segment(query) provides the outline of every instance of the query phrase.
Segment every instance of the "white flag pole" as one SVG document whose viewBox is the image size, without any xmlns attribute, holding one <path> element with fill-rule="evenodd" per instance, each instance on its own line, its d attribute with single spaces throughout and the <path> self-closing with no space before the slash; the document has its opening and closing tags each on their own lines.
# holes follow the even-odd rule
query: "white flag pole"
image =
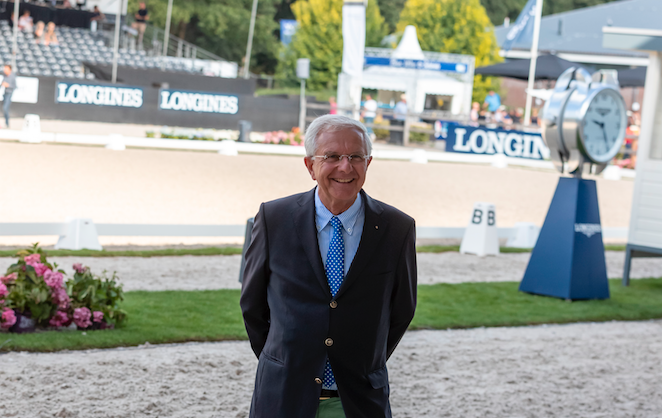
<svg viewBox="0 0 662 418">
<path fill-rule="evenodd" d="M 534 87 L 535 76 L 538 53 L 539 36 L 541 19 L 543 4 L 543 0 L 536 0 L 533 36 L 531 48 L 531 53 L 529 75 L 528 80 L 526 104 L 524 119 L 524 125 L 526 126 L 530 125 L 532 98 L 531 92 Z"/>
</svg>

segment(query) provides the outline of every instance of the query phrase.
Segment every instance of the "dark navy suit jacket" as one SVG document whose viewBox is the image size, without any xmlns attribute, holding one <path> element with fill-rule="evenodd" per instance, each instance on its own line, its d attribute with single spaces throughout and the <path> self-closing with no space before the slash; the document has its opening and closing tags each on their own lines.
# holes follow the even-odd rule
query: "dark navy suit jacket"
<svg viewBox="0 0 662 418">
<path fill-rule="evenodd" d="M 365 222 L 359 247 L 349 270 L 335 298 L 331 296 L 318 246 L 313 190 L 263 204 L 255 218 L 251 244 L 246 254 L 246 265 L 240 303 L 251 346 L 259 360 L 250 414 L 253 418 L 313 418 L 318 406 L 325 361 L 328 355 L 337 383 L 341 402 L 347 418 L 368 418 L 391 417 L 386 363 L 413 318 L 416 302 L 416 283 L 415 224 L 412 218 L 392 207 L 372 199 L 361 190 L 365 205 Z"/>
</svg>

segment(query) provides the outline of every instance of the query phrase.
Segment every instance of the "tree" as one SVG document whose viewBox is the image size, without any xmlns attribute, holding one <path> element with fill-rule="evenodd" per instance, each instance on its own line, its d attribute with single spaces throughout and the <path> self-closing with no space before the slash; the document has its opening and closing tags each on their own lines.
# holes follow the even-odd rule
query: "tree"
<svg viewBox="0 0 662 418">
<path fill-rule="evenodd" d="M 406 1 L 407 0 L 379 0 L 379 7 L 381 15 L 384 17 L 385 22 L 388 26 L 388 34 L 395 32 L 400 15 Z"/>
<path fill-rule="evenodd" d="M 286 85 L 298 85 L 298 80 L 295 73 L 297 58 L 310 58 L 310 77 L 306 84 L 313 90 L 336 88 L 338 75 L 341 70 L 343 49 L 342 28 L 342 12 L 343 0 L 299 0 L 291 5 L 293 11 L 298 22 L 298 28 L 289 47 L 284 50 L 277 72 L 280 82 Z M 366 12 L 366 46 L 378 46 L 385 33 L 384 21 L 380 14 L 376 0 L 370 0 Z"/>
<path fill-rule="evenodd" d="M 241 63 L 245 55 L 251 14 L 252 0 L 174 0 L 173 7 L 171 33 L 213 53 L 227 60 Z M 273 35 L 279 24 L 273 20 L 276 13 L 276 5 L 282 0 L 259 0 L 251 58 L 251 71 L 258 73 L 273 73 L 277 64 L 278 39 Z M 159 28 L 165 27 L 168 0 L 150 0 L 149 5 L 150 23 Z M 128 10 L 130 15 L 137 11 L 139 0 L 129 0 Z"/>
<path fill-rule="evenodd" d="M 475 59 L 476 67 L 488 65 L 501 61 L 498 54 L 499 48 L 493 30 L 493 26 L 479 0 L 408 0 L 400 16 L 400 20 L 397 27 L 398 31 L 403 31 L 407 25 L 414 25 L 417 29 L 418 39 L 423 50 L 429 51 L 473 55 Z M 488 91 L 492 89 L 498 89 L 498 81 L 489 77 L 475 76 L 472 100 L 482 102 Z"/>
</svg>

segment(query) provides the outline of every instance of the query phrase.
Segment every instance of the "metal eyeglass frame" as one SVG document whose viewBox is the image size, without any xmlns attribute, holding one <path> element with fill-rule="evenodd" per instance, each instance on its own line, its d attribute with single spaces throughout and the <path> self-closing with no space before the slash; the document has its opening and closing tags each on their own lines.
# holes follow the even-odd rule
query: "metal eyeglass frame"
<svg viewBox="0 0 662 418">
<path fill-rule="evenodd" d="M 363 161 L 355 161 L 354 164 L 365 162 L 369 158 L 372 156 L 368 155 L 361 155 L 357 154 L 345 155 L 332 154 L 330 155 L 315 155 L 311 156 L 312 159 L 321 158 L 324 163 L 331 157 L 338 156 L 338 161 L 333 163 L 338 163 L 342 162 L 343 157 L 346 157 L 349 163 L 353 165 L 352 160 L 354 158 L 363 158 Z"/>
</svg>

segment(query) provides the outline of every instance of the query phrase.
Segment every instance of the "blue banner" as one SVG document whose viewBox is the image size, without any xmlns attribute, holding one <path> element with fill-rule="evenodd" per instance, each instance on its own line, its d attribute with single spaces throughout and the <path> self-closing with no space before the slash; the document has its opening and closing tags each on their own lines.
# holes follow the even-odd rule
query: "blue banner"
<svg viewBox="0 0 662 418">
<path fill-rule="evenodd" d="M 364 65 L 369 66 L 388 66 L 398 68 L 405 68 L 426 70 L 461 73 L 467 73 L 468 69 L 467 64 L 458 63 L 435 61 L 408 59 L 397 59 L 385 57 L 370 57 L 366 56 L 364 59 Z"/>
<path fill-rule="evenodd" d="M 542 160 L 549 157 L 549 151 L 540 134 L 536 133 L 499 129 L 492 129 L 481 126 L 479 127 L 460 125 L 453 123 L 441 122 L 441 126 L 447 128 L 441 130 L 437 138 L 446 140 L 446 152 L 490 155 L 495 154 L 504 154 L 509 157 Z"/>
<path fill-rule="evenodd" d="M 518 42 L 523 43 L 531 43 L 533 38 L 534 21 L 536 10 L 536 0 L 529 0 L 521 12 L 516 21 L 509 30 L 504 41 L 501 46 L 502 50 L 507 51 L 511 49 L 513 45 Z"/>
<path fill-rule="evenodd" d="M 298 24 L 296 20 L 288 20 L 284 19 L 280 21 L 280 36 L 281 42 L 285 45 L 289 45 L 297 29 Z"/>
</svg>

